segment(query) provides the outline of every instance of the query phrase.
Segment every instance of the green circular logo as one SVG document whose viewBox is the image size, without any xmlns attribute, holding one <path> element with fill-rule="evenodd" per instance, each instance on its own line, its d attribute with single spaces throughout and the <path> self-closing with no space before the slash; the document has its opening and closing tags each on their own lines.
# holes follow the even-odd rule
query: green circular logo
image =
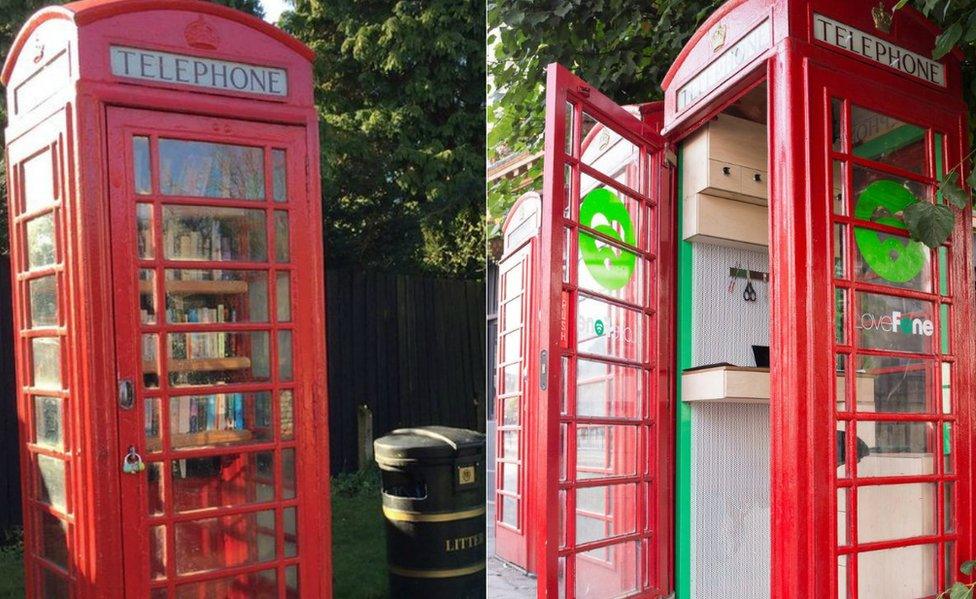
<svg viewBox="0 0 976 599">
<path fill-rule="evenodd" d="M 595 331 L 598 336 L 602 336 L 605 331 L 605 326 L 602 320 L 597 319 L 595 322 L 594 327 Z"/>
<path fill-rule="evenodd" d="M 922 243 L 905 238 L 894 236 L 881 237 L 880 233 L 869 229 L 855 228 L 854 235 L 856 244 L 864 260 L 873 271 L 887 281 L 895 283 L 905 283 L 915 278 L 924 268 L 926 255 Z M 882 179 L 872 182 L 858 197 L 854 212 L 856 218 L 903 229 L 906 225 L 895 215 L 909 206 L 919 201 L 911 191 L 896 181 Z M 886 213 L 881 215 L 875 214 L 882 208 Z"/>
<path fill-rule="evenodd" d="M 609 290 L 616 290 L 625 287 L 633 275 L 636 265 L 636 255 L 607 244 L 584 232 L 579 233 L 579 250 L 586 268 L 589 273 L 598 284 Z M 580 223 L 613 239 L 632 245 L 636 242 L 633 223 L 624 203 L 610 190 L 600 187 L 586 194 L 580 207 Z"/>
</svg>

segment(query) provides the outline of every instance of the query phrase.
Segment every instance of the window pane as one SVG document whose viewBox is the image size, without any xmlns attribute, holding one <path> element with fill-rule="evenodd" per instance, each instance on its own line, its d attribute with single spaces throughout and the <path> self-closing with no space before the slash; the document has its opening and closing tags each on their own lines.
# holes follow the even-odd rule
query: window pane
<svg viewBox="0 0 976 599">
<path fill-rule="evenodd" d="M 859 356 L 857 360 L 858 381 L 856 390 L 857 400 L 857 410 L 863 412 L 901 413 L 933 413 L 937 408 L 933 393 L 935 361 L 902 358 L 875 356 Z"/>
<path fill-rule="evenodd" d="M 293 379 L 292 331 L 288 330 L 281 330 L 277 332 L 278 342 L 278 360 L 279 364 L 278 368 L 279 380 L 287 382 Z"/>
<path fill-rule="evenodd" d="M 580 553 L 574 556 L 575 562 L 575 599 L 605 599 L 609 597 L 630 596 L 640 588 L 641 558 L 640 546 L 638 542 L 629 541 Z"/>
<path fill-rule="evenodd" d="M 290 258 L 289 226 L 288 213 L 284 211 L 279 210 L 274 212 L 275 226 L 275 257 L 277 262 L 288 262 Z"/>
<path fill-rule="evenodd" d="M 232 208 L 184 206 L 164 206 L 163 211 L 163 232 L 164 254 L 167 259 L 182 260 L 243 261 L 261 262 L 267 259 L 267 244 L 264 211 Z"/>
<path fill-rule="evenodd" d="M 41 596 L 45 599 L 63 599 L 71 596 L 70 586 L 68 580 L 48 568 L 39 567 L 40 577 L 42 584 Z"/>
<path fill-rule="evenodd" d="M 638 311 L 584 296 L 580 293 L 577 309 L 577 343 L 579 352 L 637 361 L 641 360 L 643 355 L 643 333 L 646 319 L 644 314 Z"/>
<path fill-rule="evenodd" d="M 68 523 L 55 516 L 44 511 L 38 510 L 38 528 L 41 540 L 41 556 L 66 569 L 68 568 Z"/>
<path fill-rule="evenodd" d="M 637 484 L 620 484 L 607 486 L 582 488 L 576 489 L 576 543 L 580 544 L 635 532 L 637 512 Z"/>
<path fill-rule="evenodd" d="M 928 292 L 932 292 L 932 276 L 931 251 L 920 242 L 911 240 L 907 237 L 884 233 L 861 227 L 854 227 L 855 249 L 855 279 L 860 282 Z"/>
<path fill-rule="evenodd" d="M 857 488 L 857 511 L 858 543 L 864 543 L 936 534 L 938 530 L 936 519 L 936 485 L 931 483 L 912 483 L 910 484 L 866 486 Z M 934 563 L 930 563 L 929 568 L 934 571 Z"/>
<path fill-rule="evenodd" d="M 38 454 L 36 457 L 37 461 L 37 484 L 38 500 L 49 505 L 60 512 L 67 513 L 66 498 L 66 485 L 65 462 L 60 459 Z"/>
<path fill-rule="evenodd" d="M 282 499 L 293 499 L 296 495 L 295 453 L 295 448 L 282 449 Z"/>
<path fill-rule="evenodd" d="M 41 153 L 23 162 L 23 189 L 25 208 L 24 212 L 29 213 L 41 209 L 54 203 L 55 199 L 54 184 L 54 175 L 51 151 L 49 147 Z"/>
<path fill-rule="evenodd" d="M 169 333 L 169 382 L 175 386 L 220 384 L 225 383 L 268 380 L 270 376 L 269 367 L 269 348 L 267 332 L 202 332 L 198 333 Z"/>
<path fill-rule="evenodd" d="M 48 389 L 58 389 L 62 388 L 61 377 L 61 363 L 60 338 L 54 337 L 31 338 L 32 360 L 32 383 L 34 387 Z"/>
<path fill-rule="evenodd" d="M 894 166 L 915 173 L 923 173 L 926 160 L 925 145 L 925 130 L 920 127 L 910 125 L 891 117 L 856 106 L 852 106 L 851 123 L 852 153 L 859 157 Z"/>
<path fill-rule="evenodd" d="M 158 334 L 144 334 L 142 337 L 142 346 L 143 384 L 145 388 L 159 388 Z"/>
<path fill-rule="evenodd" d="M 166 574 L 166 530 L 165 526 L 155 526 L 150 528 L 150 532 L 149 536 L 150 542 L 149 554 L 150 570 L 150 574 L 152 578 L 157 579 L 164 578 Z"/>
<path fill-rule="evenodd" d="M 630 426 L 606 425 L 590 425 L 578 424 L 576 428 L 577 433 L 576 452 L 577 479 L 592 479 L 634 475 L 637 471 L 637 428 Z"/>
<path fill-rule="evenodd" d="M 57 397 L 33 396 L 35 437 L 34 443 L 60 452 L 64 450 L 62 399 Z"/>
<path fill-rule="evenodd" d="M 135 193 L 142 195 L 150 194 L 152 191 L 149 141 L 148 137 L 140 136 L 136 136 L 132 138 L 133 148 L 133 163 L 134 183 Z"/>
<path fill-rule="evenodd" d="M 155 271 L 151 269 L 140 269 L 139 274 L 140 316 L 140 322 L 143 324 L 156 324 L 156 292 Z"/>
<path fill-rule="evenodd" d="M 642 393 L 643 371 L 639 368 L 588 360 L 578 360 L 577 365 L 577 415 L 588 417 L 640 418 L 640 407 L 639 403 Z"/>
<path fill-rule="evenodd" d="M 190 599 L 236 597 L 244 592 L 249 599 L 278 599 L 277 578 L 277 572 L 274 568 L 257 572 L 246 573 L 233 577 L 188 584 L 176 587 L 175 599 Z"/>
<path fill-rule="evenodd" d="M 178 575 L 245 565 L 275 559 L 274 533 L 275 529 L 274 510 L 262 512 L 230 515 L 175 524 L 175 564 Z M 264 532 L 258 533 L 259 525 Z"/>
<path fill-rule="evenodd" d="M 857 311 L 854 324 L 858 339 L 858 346 L 862 348 L 923 353 L 933 352 L 934 321 L 933 305 L 929 302 L 906 298 L 861 292 L 857 292 Z"/>
<path fill-rule="evenodd" d="M 154 243 L 152 219 L 153 207 L 149 204 L 137 204 L 136 214 L 137 226 L 137 254 L 139 258 L 150 259 L 154 257 Z"/>
<path fill-rule="evenodd" d="M 173 494 L 174 510 L 185 511 L 224 506 L 238 506 L 274 500 L 274 459 L 273 452 L 241 453 L 185 459 L 172 462 Z"/>
<path fill-rule="evenodd" d="M 27 221 L 26 226 L 27 249 L 28 269 L 34 269 L 52 265 L 56 262 L 55 251 L 55 242 L 53 213 L 48 213 Z"/>
<path fill-rule="evenodd" d="M 279 202 L 287 201 L 287 182 L 286 159 L 285 151 L 280 149 L 273 149 L 272 154 L 273 182 L 273 197 L 274 201 Z"/>
<path fill-rule="evenodd" d="M 293 507 L 283 509 L 284 547 L 285 557 L 296 557 L 298 550 L 298 535 L 297 510 Z"/>
<path fill-rule="evenodd" d="M 858 477 L 869 477 L 928 475 L 935 473 L 935 429 L 932 423 L 918 422 L 891 422 L 859 421 L 857 425 L 858 445 Z"/>
<path fill-rule="evenodd" d="M 205 142 L 168 139 L 159 139 L 161 193 L 168 195 L 247 199 L 262 199 L 264 195 L 264 154 L 262 148 Z"/>
<path fill-rule="evenodd" d="M 276 288 L 276 309 L 278 322 L 291 322 L 291 305 L 290 274 L 287 272 L 278 272 L 276 276 L 277 283 Z"/>
<path fill-rule="evenodd" d="M 29 285 L 31 327 L 57 326 L 57 296 L 56 277 L 52 275 L 30 280 Z"/>
<path fill-rule="evenodd" d="M 271 392 L 250 392 L 173 397 L 169 401 L 169 416 L 172 448 L 177 449 L 187 449 L 212 446 L 224 446 L 273 441 Z"/>
<path fill-rule="evenodd" d="M 144 431 L 146 439 L 147 451 L 158 450 L 161 446 L 161 402 L 160 398 L 146 398 L 144 401 Z"/>
<path fill-rule="evenodd" d="M 280 392 L 280 401 L 279 403 L 281 423 L 280 421 L 281 440 L 287 440 L 292 439 L 294 435 L 293 391 L 289 390 L 284 390 Z"/>
<path fill-rule="evenodd" d="M 937 579 L 938 567 L 936 545 L 922 545 L 860 553 L 858 557 L 857 579 L 858 597 L 871 598 L 932 597 L 939 592 Z"/>
<path fill-rule="evenodd" d="M 167 269 L 165 282 L 167 322 L 180 323 L 268 322 L 268 277 L 265 271 L 221 269 L 217 270 Z"/>
</svg>

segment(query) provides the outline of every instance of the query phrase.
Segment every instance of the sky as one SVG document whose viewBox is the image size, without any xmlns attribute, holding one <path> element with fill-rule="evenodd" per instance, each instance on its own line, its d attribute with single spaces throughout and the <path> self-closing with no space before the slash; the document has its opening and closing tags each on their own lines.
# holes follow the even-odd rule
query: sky
<svg viewBox="0 0 976 599">
<path fill-rule="evenodd" d="M 272 24 L 276 23 L 281 13 L 289 8 L 287 0 L 260 0 L 265 12 L 265 20 Z"/>
</svg>

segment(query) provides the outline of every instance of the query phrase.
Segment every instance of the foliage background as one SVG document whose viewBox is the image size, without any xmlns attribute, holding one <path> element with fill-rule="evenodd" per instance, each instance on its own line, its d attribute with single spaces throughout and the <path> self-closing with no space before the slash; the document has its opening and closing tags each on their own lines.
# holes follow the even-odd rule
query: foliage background
<svg viewBox="0 0 976 599">
<path fill-rule="evenodd" d="M 323 203 L 325 219 L 327 265 L 336 267 L 377 269 L 471 278 L 483 277 L 484 170 L 485 158 L 484 99 L 485 63 L 483 3 L 476 0 L 330 0 L 326 2 L 300 0 L 282 15 L 278 25 L 316 50 L 316 99 L 321 125 Z M 0 52 L 5 56 L 22 23 L 37 9 L 53 2 L 38 0 L 0 0 Z M 259 0 L 215 0 L 260 17 L 264 14 Z M 0 254 L 7 251 L 6 201 L 0 202 Z M 6 123 L 6 112 L 0 101 L 0 118 Z"/>
<path fill-rule="evenodd" d="M 691 34 L 725 0 L 565 0 L 555 4 L 539 0 L 488 0 L 490 103 L 488 108 L 490 161 L 511 152 L 537 152 L 542 149 L 545 66 L 552 61 L 563 64 L 621 105 L 661 99 L 660 81 Z M 938 57 L 959 42 L 965 54 L 966 100 L 970 107 L 976 106 L 976 82 L 973 66 L 976 55 L 976 0 L 902 0 L 918 8 L 946 30 L 935 52 Z M 488 201 L 489 231 L 501 220 L 519 193 L 513 188 L 522 183 L 506 180 L 490 185 Z M 528 176 L 533 181 L 528 190 L 541 185 L 541 164 L 536 164 Z M 853 0 L 872 7 L 877 0 Z"/>
</svg>

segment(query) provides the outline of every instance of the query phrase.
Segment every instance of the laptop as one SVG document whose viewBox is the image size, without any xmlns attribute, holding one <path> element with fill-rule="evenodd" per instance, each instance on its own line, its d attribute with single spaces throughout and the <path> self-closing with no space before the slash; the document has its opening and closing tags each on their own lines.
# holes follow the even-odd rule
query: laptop
<svg viewBox="0 0 976 599">
<path fill-rule="evenodd" d="M 770 368 L 770 363 L 769 346 L 759 345 L 753 345 L 752 348 L 754 356 L 755 362 L 757 368 Z"/>
</svg>

